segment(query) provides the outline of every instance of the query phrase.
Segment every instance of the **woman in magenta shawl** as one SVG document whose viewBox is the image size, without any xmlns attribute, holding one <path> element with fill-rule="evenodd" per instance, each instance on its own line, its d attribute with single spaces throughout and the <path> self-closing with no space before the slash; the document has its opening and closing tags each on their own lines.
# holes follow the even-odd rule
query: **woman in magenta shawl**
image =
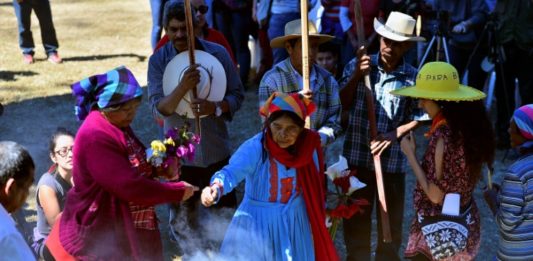
<svg viewBox="0 0 533 261">
<path fill-rule="evenodd" d="M 184 182 L 173 182 L 163 183 L 156 180 L 158 176 L 173 176 L 177 167 L 177 160 L 165 170 L 157 172 L 146 160 L 145 147 L 135 135 L 130 127 L 141 101 L 142 90 L 131 72 L 126 67 L 119 67 L 104 74 L 92 76 L 72 85 L 73 93 L 77 99 L 76 112 L 78 119 L 83 121 L 75 139 L 73 176 L 75 187 L 69 191 L 67 201 L 57 229 L 59 233 L 59 244 L 71 259 L 84 260 L 163 260 L 162 247 L 154 205 L 169 202 L 179 202 L 187 199 L 198 189 Z"/>
</svg>

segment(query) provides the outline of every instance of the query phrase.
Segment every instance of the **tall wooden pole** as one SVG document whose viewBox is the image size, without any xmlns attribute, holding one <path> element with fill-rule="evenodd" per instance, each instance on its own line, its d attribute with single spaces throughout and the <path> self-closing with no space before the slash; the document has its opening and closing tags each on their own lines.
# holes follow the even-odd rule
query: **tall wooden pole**
<svg viewBox="0 0 533 261">
<path fill-rule="evenodd" d="M 189 59 L 190 66 L 195 65 L 195 58 L 194 54 L 195 48 L 195 38 L 193 22 L 193 13 L 192 13 L 190 0 L 185 0 L 185 12 L 186 20 L 187 40 Z M 201 136 L 201 128 L 200 119 L 199 115 L 195 115 L 195 129 L 197 135 Z M 197 88 L 198 87 L 194 86 L 191 91 L 191 95 L 190 100 L 197 99 Z"/>
<path fill-rule="evenodd" d="M 393 242 L 392 241 L 389 218 L 383 181 L 383 174 L 381 166 L 380 155 L 373 155 L 373 160 L 375 169 L 377 190 L 378 190 L 378 197 L 380 205 L 381 220 L 383 237 L 383 241 L 387 243 Z M 370 77 L 367 71 L 364 76 L 365 90 L 365 95 L 367 106 L 370 135 L 372 141 L 378 136 L 377 130 L 375 111 L 374 98 L 371 87 Z M 360 46 L 365 45 L 364 27 L 362 17 L 361 6 L 359 0 L 354 0 L 354 8 L 357 30 L 357 35 Z"/>
<path fill-rule="evenodd" d="M 303 87 L 303 91 L 306 92 L 310 89 L 310 83 L 309 78 L 310 80 L 309 53 L 309 47 L 308 24 L 308 0 L 300 0 L 301 16 L 301 31 L 302 63 L 302 71 Z M 310 118 L 308 115 L 305 120 L 305 128 L 310 128 Z"/>
</svg>

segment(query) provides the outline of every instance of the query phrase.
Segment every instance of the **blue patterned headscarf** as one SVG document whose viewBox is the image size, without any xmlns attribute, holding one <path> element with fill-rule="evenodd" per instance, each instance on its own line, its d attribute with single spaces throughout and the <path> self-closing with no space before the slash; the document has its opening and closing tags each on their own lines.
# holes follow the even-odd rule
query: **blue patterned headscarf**
<svg viewBox="0 0 533 261">
<path fill-rule="evenodd" d="M 105 73 L 105 74 L 94 75 L 75 83 L 71 86 L 73 94 L 76 98 L 75 114 L 80 121 L 85 119 L 95 104 L 101 109 L 118 105 L 142 96 L 142 90 L 140 86 L 131 71 L 125 67 L 121 66 Z"/>
</svg>

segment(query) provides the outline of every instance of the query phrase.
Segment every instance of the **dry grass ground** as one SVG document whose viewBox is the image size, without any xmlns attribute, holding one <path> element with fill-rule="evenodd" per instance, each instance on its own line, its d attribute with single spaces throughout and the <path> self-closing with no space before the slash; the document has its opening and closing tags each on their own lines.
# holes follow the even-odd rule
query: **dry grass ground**
<svg viewBox="0 0 533 261">
<path fill-rule="evenodd" d="M 140 0 L 134 1 L 52 1 L 51 4 L 55 27 L 60 46 L 59 53 L 63 58 L 65 63 L 58 65 L 53 65 L 46 61 L 46 57 L 40 39 L 40 29 L 36 17 L 32 14 L 32 29 L 36 47 L 36 63 L 29 66 L 22 63 L 22 57 L 18 45 L 18 38 L 17 24 L 11 1 L 1 0 L 0 5 L 0 34 L 3 39 L 0 48 L 0 66 L 2 73 L 0 85 L 0 102 L 5 103 L 17 102 L 39 97 L 46 97 L 68 93 L 70 84 L 86 76 L 102 72 L 122 64 L 128 66 L 134 73 L 141 84 L 146 84 L 146 61 L 151 52 L 149 42 L 149 32 L 151 25 L 149 2 Z"/>
<path fill-rule="evenodd" d="M 22 64 L 22 56 L 18 47 L 16 20 L 13 11 L 12 0 L 0 0 L 0 97 L 0 101 L 5 107 L 4 115 L 0 117 L 0 140 L 14 140 L 27 147 L 36 161 L 38 175 L 44 172 L 50 164 L 46 150 L 47 139 L 57 126 L 64 126 L 74 131 L 80 126 L 73 113 L 74 101 L 70 93 L 70 84 L 92 74 L 101 73 L 120 65 L 125 65 L 133 71 L 141 85 L 146 86 L 147 59 L 151 53 L 149 39 L 151 24 L 149 1 L 141 0 L 120 1 L 116 0 L 82 0 L 78 1 L 56 0 L 51 2 L 54 21 L 60 46 L 59 52 L 65 62 L 56 66 L 47 62 L 40 39 L 40 31 L 36 17 L 32 17 L 32 28 L 36 46 L 36 63 L 31 65 Z M 257 101 L 254 87 L 246 93 L 245 103 L 230 125 L 232 143 L 234 148 L 257 132 L 260 126 L 256 105 Z M 477 260 L 488 260 L 494 255 L 497 242 L 497 230 L 493 220 L 481 198 L 480 190 L 477 188 L 475 196 L 482 213 L 482 236 L 480 252 Z M 132 126 L 139 137 L 146 143 L 157 137 L 157 130 L 154 125 L 145 99 Z M 403 247 L 405 247 L 407 231 L 413 217 L 411 192 L 415 183 L 413 176 L 409 172 L 407 180 Z M 166 259 L 179 259 L 179 251 L 169 243 L 166 231 L 165 211 L 159 208 L 163 222 L 161 227 Z M 26 211 L 31 226 L 35 221 L 35 203 L 33 194 L 29 197 Z M 336 244 L 342 256 L 346 255 L 342 240 L 342 233 L 338 233 Z M 341 149 L 340 143 L 330 149 L 330 155 L 334 159 Z M 499 161 L 496 166 L 497 175 L 502 172 L 504 165 Z M 499 153 L 498 160 L 503 156 Z M 497 182 L 502 177 L 496 177 Z"/>
</svg>

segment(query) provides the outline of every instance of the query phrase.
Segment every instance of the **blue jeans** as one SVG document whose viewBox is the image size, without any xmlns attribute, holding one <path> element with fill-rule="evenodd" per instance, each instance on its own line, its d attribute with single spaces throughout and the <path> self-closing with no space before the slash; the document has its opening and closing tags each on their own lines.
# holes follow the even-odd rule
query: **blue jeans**
<svg viewBox="0 0 533 261">
<path fill-rule="evenodd" d="M 235 55 L 239 65 L 239 73 L 241 81 L 246 86 L 250 69 L 251 57 L 250 51 L 248 47 L 248 42 L 252 23 L 250 10 L 246 9 L 242 10 L 214 10 L 214 14 L 217 28 L 223 33 L 232 47 L 232 50 Z"/>
<path fill-rule="evenodd" d="M 268 32 L 268 36 L 270 41 L 275 38 L 280 36 L 284 36 L 285 34 L 284 30 L 286 23 L 300 18 L 300 13 L 287 13 L 283 14 L 271 14 L 269 22 Z M 272 48 L 273 56 L 273 63 L 276 64 L 280 62 L 288 57 L 288 53 L 286 52 L 285 48 Z"/>
<path fill-rule="evenodd" d="M 164 26 L 163 23 L 163 16 L 164 8 L 163 10 L 165 3 L 169 0 L 150 0 L 150 4 L 152 17 L 152 22 L 151 43 L 152 49 L 156 49 L 155 48 L 160 39 L 162 30 Z"/>
<path fill-rule="evenodd" d="M 25 54 L 29 54 L 33 55 L 35 46 L 32 35 L 31 28 L 31 12 L 34 11 L 39 21 L 41 32 L 41 36 L 45 51 L 49 55 L 57 52 L 58 44 L 55 29 L 53 24 L 51 10 L 49 0 L 26 0 L 20 3 L 16 0 L 13 0 L 13 4 L 18 23 L 19 39 L 19 45 L 24 55 Z"/>
</svg>

